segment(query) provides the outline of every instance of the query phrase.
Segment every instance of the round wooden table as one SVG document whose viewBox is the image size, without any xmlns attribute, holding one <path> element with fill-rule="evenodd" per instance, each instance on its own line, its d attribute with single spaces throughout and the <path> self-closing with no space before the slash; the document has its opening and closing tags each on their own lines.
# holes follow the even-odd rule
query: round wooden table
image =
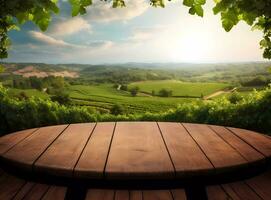
<svg viewBox="0 0 271 200">
<path fill-rule="evenodd" d="M 93 123 L 62 125 L 45 127 L 21 131 L 0 138 L 0 156 L 1 166 L 16 173 L 41 180 L 48 179 L 64 183 L 80 181 L 94 185 L 108 187 L 112 186 L 117 187 L 167 187 L 181 186 L 189 189 L 193 184 L 193 192 L 187 189 L 187 193 L 201 193 L 204 185 L 213 184 L 220 184 L 227 181 L 238 180 L 245 176 L 251 176 L 254 172 L 268 168 L 271 155 L 271 139 L 267 136 L 247 130 L 218 126 L 182 123 L 150 122 L 107 122 L 105 123 Z M 194 192 L 196 187 L 199 192 Z"/>
</svg>

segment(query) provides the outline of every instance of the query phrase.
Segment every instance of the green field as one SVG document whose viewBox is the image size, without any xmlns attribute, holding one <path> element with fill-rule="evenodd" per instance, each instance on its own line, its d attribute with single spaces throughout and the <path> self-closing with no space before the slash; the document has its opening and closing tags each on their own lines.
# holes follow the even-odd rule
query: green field
<svg viewBox="0 0 271 200">
<path fill-rule="evenodd" d="M 31 97 L 33 96 L 41 98 L 49 98 L 49 95 L 47 93 L 39 91 L 40 90 L 32 89 L 21 89 L 9 88 L 8 90 L 8 94 L 11 96 L 17 96 L 21 94 L 23 92 L 27 97 Z"/>
<path fill-rule="evenodd" d="M 169 98 L 154 96 L 139 95 L 135 97 L 132 97 L 129 92 L 118 90 L 112 86 L 114 84 L 104 84 L 82 85 L 71 85 L 66 87 L 64 91 L 68 93 L 72 100 L 73 104 L 81 106 L 87 106 L 104 112 L 108 112 L 113 105 L 118 104 L 122 105 L 126 113 L 139 113 L 152 112 L 157 113 L 167 111 L 170 109 L 175 108 L 179 105 L 187 103 L 193 101 L 201 101 L 201 98 L 189 98 L 192 97 L 199 97 L 203 94 L 208 94 L 223 89 L 229 85 L 226 84 L 202 83 L 186 83 L 175 81 L 154 81 L 150 82 L 137 82 L 129 85 L 130 88 L 136 85 L 140 85 L 140 88 L 146 88 L 142 91 L 148 92 L 148 88 L 155 87 L 158 92 L 160 88 L 167 88 L 173 90 L 173 95 L 175 96 Z M 44 98 L 49 98 L 49 95 L 43 92 L 33 89 L 17 89 L 9 88 L 9 95 L 13 96 L 17 96 L 24 92 L 28 97 L 33 96 Z M 182 98 L 176 96 L 186 96 L 188 97 Z"/>
<path fill-rule="evenodd" d="M 151 94 L 153 90 L 154 92 L 155 90 L 155 94 L 159 94 L 157 93 L 162 89 L 167 89 L 172 91 L 173 92 L 173 96 L 178 97 L 199 97 L 209 95 L 217 91 L 222 90 L 230 86 L 229 84 L 219 83 L 196 83 L 184 82 L 172 80 L 167 80 L 163 81 L 147 81 L 137 82 L 129 84 L 129 88 L 135 87 L 139 87 L 140 91 L 142 92 Z"/>
<path fill-rule="evenodd" d="M 81 85 L 77 85 L 71 86 L 66 90 L 69 92 L 70 96 L 77 105 L 86 105 L 100 109 L 104 110 L 108 110 L 115 104 L 121 104 L 125 109 L 127 113 L 141 113 L 149 111 L 152 112 L 161 112 L 166 111 L 171 108 L 174 108 L 181 104 L 193 101 L 196 101 L 196 99 L 186 98 L 172 98 L 150 97 L 144 97 L 140 96 L 136 97 L 132 97 L 128 92 L 120 91 L 116 90 L 111 84 L 103 84 L 101 85 L 87 86 Z"/>
</svg>

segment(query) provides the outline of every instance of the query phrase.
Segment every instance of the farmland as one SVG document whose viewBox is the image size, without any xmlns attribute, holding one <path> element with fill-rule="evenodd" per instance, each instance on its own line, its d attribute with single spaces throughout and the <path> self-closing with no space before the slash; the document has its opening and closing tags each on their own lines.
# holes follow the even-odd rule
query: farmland
<svg viewBox="0 0 271 200">
<path fill-rule="evenodd" d="M 129 92 L 125 91 L 119 90 L 113 87 L 113 84 L 97 84 L 93 85 L 72 85 L 68 86 L 64 89 L 71 99 L 73 104 L 81 106 L 87 106 L 96 109 L 101 112 L 108 112 L 113 105 L 118 104 L 123 106 L 125 113 L 133 114 L 134 113 L 154 112 L 157 113 L 167 111 L 167 110 L 176 108 L 179 105 L 194 101 L 202 101 L 199 95 L 198 98 L 192 98 L 184 97 L 186 98 L 174 97 L 166 98 L 154 96 L 148 96 L 139 94 L 138 96 L 132 97 Z M 39 91 L 34 89 L 19 89 L 9 88 L 9 95 L 14 96 L 19 96 L 22 92 L 29 97 L 34 96 L 36 97 L 49 99 L 49 95 L 44 92 Z M 229 85 L 219 84 L 215 87 L 211 83 L 211 89 L 209 84 L 203 84 L 201 87 L 203 91 L 215 92 L 217 89 L 221 89 Z M 182 83 L 181 89 L 192 93 L 186 93 L 191 96 L 196 94 L 200 95 L 200 93 L 195 92 L 194 89 L 190 89 L 192 83 Z M 164 86 L 165 88 L 172 86 L 168 83 L 172 83 L 175 81 L 164 82 L 161 87 Z M 178 88 L 174 87 L 174 92 L 178 93 Z M 200 88 L 194 87 L 198 89 Z"/>
<path fill-rule="evenodd" d="M 68 92 L 74 103 L 78 105 L 85 105 L 103 110 L 105 111 L 110 109 L 114 104 L 118 104 L 122 105 L 127 113 L 150 112 L 162 112 L 167 110 L 171 108 L 176 108 L 180 104 L 186 103 L 188 102 L 195 101 L 195 99 L 187 98 L 169 98 L 155 97 L 139 96 L 133 97 L 127 92 L 123 91 L 119 91 L 114 88 L 113 89 L 113 85 L 107 84 L 103 84 L 101 85 L 91 86 L 77 85 L 68 87 Z"/>
<path fill-rule="evenodd" d="M 202 102 L 206 97 L 219 91 L 226 91 L 207 100 L 220 98 L 224 96 L 228 98 L 232 94 L 229 92 L 231 88 L 246 88 L 241 84 L 246 83 L 251 88 L 257 87 L 249 85 L 260 82 L 263 86 L 269 81 L 270 77 L 268 70 L 269 63 L 248 63 L 238 64 L 239 68 L 236 67 L 237 64 L 222 64 L 198 65 L 192 66 L 184 64 L 179 64 L 149 65 L 145 64 L 101 65 L 54 65 L 26 63 L 24 64 L 4 64 L 5 72 L 1 74 L 0 80 L 8 89 L 9 96 L 21 99 L 25 99 L 29 97 L 36 97 L 45 99 L 65 93 L 70 100 L 69 104 L 90 109 L 102 113 L 111 113 L 111 109 L 116 105 L 120 105 L 123 109 L 122 113 L 127 114 L 143 113 L 148 112 L 155 113 L 159 113 L 174 109 L 180 105 L 184 105 L 191 102 Z M 38 77 L 34 78 L 27 78 L 17 72 L 36 72 L 48 74 L 58 74 L 65 71 L 79 76 L 71 77 L 56 78 L 48 77 L 42 78 Z M 164 89 L 170 91 L 171 95 L 167 97 L 160 95 L 159 92 Z M 138 88 L 137 94 L 133 97 L 130 90 L 134 88 Z M 126 89 L 120 88 L 120 86 L 126 86 Z"/>
<path fill-rule="evenodd" d="M 146 81 L 131 83 L 129 86 L 130 88 L 135 87 L 139 87 L 140 91 L 145 93 L 152 94 L 153 90 L 156 94 L 160 91 L 158 90 L 164 89 L 171 90 L 173 94 L 174 97 L 199 97 L 209 95 L 217 91 L 223 90 L 230 87 L 230 85 L 229 84 L 221 83 L 196 83 L 184 82 L 173 80 L 165 80 L 163 81 Z"/>
</svg>

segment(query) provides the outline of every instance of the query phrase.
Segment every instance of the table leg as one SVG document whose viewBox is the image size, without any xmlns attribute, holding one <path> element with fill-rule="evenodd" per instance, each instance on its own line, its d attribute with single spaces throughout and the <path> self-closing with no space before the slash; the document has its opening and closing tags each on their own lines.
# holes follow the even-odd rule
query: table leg
<svg viewBox="0 0 271 200">
<path fill-rule="evenodd" d="M 187 187 L 186 186 L 185 190 L 187 198 L 187 200 L 208 200 L 206 189 L 206 186 L 202 185 L 191 185 Z"/>
</svg>

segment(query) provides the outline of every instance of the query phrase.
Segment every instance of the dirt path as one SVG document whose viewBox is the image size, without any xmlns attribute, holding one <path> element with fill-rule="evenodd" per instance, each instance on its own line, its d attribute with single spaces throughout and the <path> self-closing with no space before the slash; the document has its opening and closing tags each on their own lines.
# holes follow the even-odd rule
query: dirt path
<svg viewBox="0 0 271 200">
<path fill-rule="evenodd" d="M 225 90 L 218 91 L 214 93 L 204 97 L 204 100 L 208 100 L 217 96 L 219 96 L 223 94 L 227 94 L 232 93 L 237 90 L 236 86 L 235 88 L 231 89 L 233 90 L 229 90 L 225 91 Z"/>
</svg>

